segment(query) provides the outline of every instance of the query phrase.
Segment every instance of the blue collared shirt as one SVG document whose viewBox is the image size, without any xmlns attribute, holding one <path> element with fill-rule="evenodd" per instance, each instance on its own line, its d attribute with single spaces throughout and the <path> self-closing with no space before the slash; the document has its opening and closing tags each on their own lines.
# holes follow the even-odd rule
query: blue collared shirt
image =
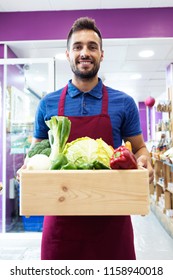
<svg viewBox="0 0 173 280">
<path fill-rule="evenodd" d="M 141 130 L 138 109 L 135 102 L 132 97 L 123 92 L 113 89 L 109 87 L 106 87 L 108 92 L 108 113 L 110 117 L 113 131 L 114 147 L 121 146 L 123 137 L 133 136 L 141 134 Z M 65 105 L 65 109 L 64 111 L 66 116 L 80 116 L 97 115 L 101 113 L 102 103 L 102 82 L 99 78 L 98 84 L 89 92 L 82 92 L 71 83 L 71 79 L 68 83 L 68 90 L 66 96 Z M 49 129 L 45 123 L 45 121 L 50 119 L 54 115 L 58 115 L 58 105 L 62 89 L 48 94 L 41 100 L 37 109 L 35 120 L 34 133 L 34 138 L 44 139 L 49 138 L 47 134 Z"/>
</svg>

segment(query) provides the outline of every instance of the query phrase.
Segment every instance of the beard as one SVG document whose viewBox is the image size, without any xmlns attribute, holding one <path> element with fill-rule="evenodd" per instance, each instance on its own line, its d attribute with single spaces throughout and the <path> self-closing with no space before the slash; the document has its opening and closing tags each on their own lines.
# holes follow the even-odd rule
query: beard
<svg viewBox="0 0 173 280">
<path fill-rule="evenodd" d="M 72 61 L 70 64 L 72 72 L 74 73 L 77 78 L 82 79 L 90 79 L 94 78 L 97 74 L 99 70 L 100 66 L 100 64 L 98 64 L 98 63 L 94 65 L 93 69 L 89 70 L 87 70 L 81 71 L 77 66 L 77 64 L 74 64 Z"/>
</svg>

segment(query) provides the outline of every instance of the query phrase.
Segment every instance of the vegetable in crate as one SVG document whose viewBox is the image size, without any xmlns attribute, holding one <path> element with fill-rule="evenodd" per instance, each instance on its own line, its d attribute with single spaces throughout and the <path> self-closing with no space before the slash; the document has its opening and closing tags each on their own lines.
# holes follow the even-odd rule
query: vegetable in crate
<svg viewBox="0 0 173 280">
<path fill-rule="evenodd" d="M 67 157 L 62 153 L 58 155 L 56 160 L 51 163 L 51 165 L 50 169 L 53 170 L 57 170 L 62 169 L 62 167 L 68 163 Z"/>
<path fill-rule="evenodd" d="M 27 170 L 46 170 L 50 169 L 51 163 L 50 159 L 47 155 L 43 154 L 36 154 L 34 155 L 30 158 L 28 158 L 27 166 Z"/>
<path fill-rule="evenodd" d="M 50 155 L 51 151 L 51 149 L 50 144 L 48 139 L 45 139 L 41 141 L 34 144 L 34 145 L 29 151 L 27 155 L 29 159 L 30 158 L 37 154 L 44 154 L 48 156 Z"/>
<path fill-rule="evenodd" d="M 113 152 L 113 148 L 111 147 L 105 142 L 100 138 L 95 140 L 89 137 L 81 137 L 69 143 L 67 143 L 64 152 L 69 162 L 70 162 L 75 165 L 77 169 L 110 169 L 110 158 Z"/>
<path fill-rule="evenodd" d="M 51 164 L 49 157 L 51 151 L 50 144 L 48 139 L 46 139 L 39 142 L 35 143 L 29 151 L 25 160 L 26 165 L 28 170 L 46 170 L 50 168 Z"/>
<path fill-rule="evenodd" d="M 51 129 L 49 130 L 48 134 L 49 136 L 49 140 L 51 147 L 50 159 L 52 163 L 50 170 L 51 169 L 61 169 L 62 166 L 67 163 L 67 160 L 65 160 L 65 157 L 63 153 L 65 146 L 69 136 L 71 127 L 71 123 L 69 119 L 67 117 L 61 116 L 52 116 L 50 120 L 46 121 L 47 126 Z"/>
<path fill-rule="evenodd" d="M 110 167 L 113 169 L 136 169 L 138 168 L 137 163 L 137 161 L 134 155 L 130 150 L 130 149 L 125 146 L 121 146 L 114 150 L 112 157 L 111 155 L 110 163 Z"/>
<path fill-rule="evenodd" d="M 101 139 L 96 139 L 96 140 L 86 137 L 79 138 L 71 142 L 66 144 L 70 133 L 71 126 L 71 122 L 67 117 L 61 116 L 52 116 L 50 120 L 45 122 L 50 129 L 48 133 L 49 133 L 49 140 L 51 147 L 51 151 L 50 158 L 52 163 L 50 168 L 51 170 L 66 169 L 110 169 L 110 157 L 113 152 L 113 148 L 108 145 Z"/>
</svg>

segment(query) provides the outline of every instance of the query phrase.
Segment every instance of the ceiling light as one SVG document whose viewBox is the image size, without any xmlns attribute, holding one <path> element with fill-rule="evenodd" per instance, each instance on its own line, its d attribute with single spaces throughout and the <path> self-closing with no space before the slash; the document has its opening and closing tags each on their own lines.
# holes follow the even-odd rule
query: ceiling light
<svg viewBox="0 0 173 280">
<path fill-rule="evenodd" d="M 145 58 L 152 57 L 154 55 L 154 51 L 152 50 L 144 50 L 140 52 L 139 51 L 139 56 Z"/>
<path fill-rule="evenodd" d="M 131 79 L 135 80 L 140 79 L 141 79 L 142 75 L 138 73 L 131 75 L 130 78 Z"/>
<path fill-rule="evenodd" d="M 57 59 L 62 60 L 66 60 L 66 54 L 64 53 L 58 53 L 60 54 L 56 54 L 55 57 Z"/>
</svg>

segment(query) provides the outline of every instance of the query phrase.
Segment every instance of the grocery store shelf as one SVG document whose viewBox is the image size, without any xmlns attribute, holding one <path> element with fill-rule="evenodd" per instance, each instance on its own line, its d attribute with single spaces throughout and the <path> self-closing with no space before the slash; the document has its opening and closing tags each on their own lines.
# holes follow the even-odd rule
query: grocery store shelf
<svg viewBox="0 0 173 280">
<path fill-rule="evenodd" d="M 169 217 L 165 214 L 162 211 L 158 205 L 156 205 L 155 201 L 152 201 L 151 199 L 151 209 L 152 211 L 158 219 L 161 224 L 170 236 L 173 238 L 173 217 Z"/>
</svg>

